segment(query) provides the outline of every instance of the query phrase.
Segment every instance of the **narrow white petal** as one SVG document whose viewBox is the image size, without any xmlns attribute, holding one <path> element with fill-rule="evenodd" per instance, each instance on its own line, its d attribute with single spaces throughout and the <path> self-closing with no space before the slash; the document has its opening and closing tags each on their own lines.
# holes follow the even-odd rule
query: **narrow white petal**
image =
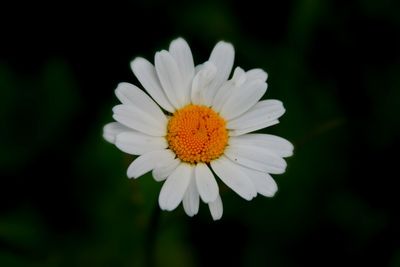
<svg viewBox="0 0 400 267">
<path fill-rule="evenodd" d="M 195 74 L 196 74 L 201 70 L 202 70 L 204 63 L 203 64 L 199 64 L 195 66 Z M 210 61 L 205 61 L 208 62 Z"/>
<path fill-rule="evenodd" d="M 115 120 L 128 127 L 143 133 L 154 136 L 165 136 L 166 132 L 167 123 L 164 121 L 159 121 L 154 117 L 135 106 L 127 105 L 118 105 L 113 108 L 113 113 L 114 111 L 113 117 Z"/>
<path fill-rule="evenodd" d="M 190 91 L 193 78 L 195 72 L 193 58 L 190 48 L 186 41 L 182 38 L 179 38 L 171 42 L 169 49 L 170 53 L 175 60 L 177 64 L 183 80 L 184 88 L 186 95 L 185 102 L 190 103 Z"/>
<path fill-rule="evenodd" d="M 152 99 L 136 86 L 128 83 L 120 83 L 115 91 L 116 96 L 120 100 L 122 104 L 134 106 L 139 109 L 153 117 L 158 121 L 165 124 L 167 123 L 167 119 L 165 115 L 156 103 Z"/>
<path fill-rule="evenodd" d="M 221 156 L 220 158 L 211 162 L 211 166 L 214 171 L 223 182 L 244 199 L 249 200 L 256 196 L 257 192 L 252 182 L 248 176 L 233 162 L 224 156 Z"/>
<path fill-rule="evenodd" d="M 125 126 L 118 122 L 112 122 L 107 124 L 103 127 L 103 138 L 107 141 L 114 144 L 116 140 L 116 136 L 121 133 L 124 132 L 128 132 L 133 130 Z"/>
<path fill-rule="evenodd" d="M 230 96 L 235 88 L 235 84 L 231 81 L 226 81 L 218 90 L 215 96 L 212 101 L 212 109 L 217 112 L 219 113 L 221 111 L 222 107 L 226 101 Z"/>
<path fill-rule="evenodd" d="M 268 74 L 264 71 L 261 69 L 253 69 L 246 72 L 247 80 L 251 81 L 252 80 L 263 80 L 261 81 L 266 82 L 267 78 L 268 78 Z"/>
<path fill-rule="evenodd" d="M 269 197 L 273 197 L 277 191 L 278 189 L 277 185 L 274 179 L 267 173 L 262 172 L 247 168 L 248 167 L 241 167 L 241 168 L 249 177 L 252 181 L 255 186 L 258 193 L 264 196 Z"/>
<path fill-rule="evenodd" d="M 287 140 L 278 136 L 267 134 L 246 134 L 241 136 L 233 137 L 229 138 L 229 146 L 247 146 L 263 148 L 279 156 L 284 157 L 288 157 L 293 155 L 293 150 L 294 148 L 292 144 Z"/>
<path fill-rule="evenodd" d="M 276 120 L 286 112 L 281 101 L 277 100 L 264 100 L 259 102 L 242 115 L 234 119 L 228 121 L 227 126 L 228 129 L 239 130 L 253 127 L 257 125 L 268 125 L 268 123 Z"/>
<path fill-rule="evenodd" d="M 152 174 L 155 180 L 159 182 L 165 180 L 178 166 L 181 162 L 179 159 L 175 158 L 175 154 L 173 158 L 167 159 L 167 161 L 163 164 L 159 164 L 153 169 Z"/>
<path fill-rule="evenodd" d="M 172 173 L 163 184 L 159 197 L 159 204 L 161 209 L 170 211 L 175 209 L 179 204 L 182 200 L 185 193 L 187 189 L 192 176 L 193 168 L 191 165 L 185 163 L 181 163 Z"/>
<path fill-rule="evenodd" d="M 217 71 L 216 75 L 214 79 L 211 83 L 206 92 L 206 105 L 211 105 L 213 99 L 217 91 L 221 86 L 224 82 L 228 80 L 229 75 L 231 72 L 234 60 L 234 50 L 233 46 L 229 43 L 221 41 L 216 44 L 216 45 L 211 53 L 209 61 L 213 63 L 217 67 Z"/>
<path fill-rule="evenodd" d="M 226 102 L 230 97 L 235 90 L 236 90 L 245 83 L 247 78 L 245 73 L 244 70 L 239 67 L 237 67 L 234 72 L 232 79 L 228 81 L 223 83 L 222 86 L 218 89 L 216 94 L 212 101 L 212 105 L 213 109 L 214 110 L 219 113 Z"/>
<path fill-rule="evenodd" d="M 205 62 L 205 63 L 197 67 L 196 69 L 198 69 L 196 74 L 193 79 L 191 93 L 191 100 L 193 104 L 197 104 L 202 105 L 206 103 L 205 97 L 205 93 L 209 86 L 211 82 L 215 77 L 217 71 L 216 67 L 213 63 L 209 62 Z"/>
<path fill-rule="evenodd" d="M 138 57 L 131 62 L 131 68 L 137 78 L 143 86 L 144 88 L 157 103 L 164 109 L 172 113 L 176 110 L 175 109 L 170 102 L 162 88 L 159 80 L 154 66 L 150 62 L 143 58 Z"/>
<path fill-rule="evenodd" d="M 271 121 L 260 123 L 253 125 L 252 126 L 247 128 L 243 128 L 231 130 L 229 132 L 229 136 L 239 136 L 245 134 L 262 129 L 267 127 L 272 126 L 279 123 L 279 120 L 274 120 L 272 121 Z"/>
<path fill-rule="evenodd" d="M 199 194 L 196 187 L 194 175 L 194 171 L 190 180 L 190 181 L 189 185 L 185 193 L 183 200 L 183 206 L 185 211 L 187 215 L 191 217 L 197 214 L 199 209 Z"/>
<path fill-rule="evenodd" d="M 198 163 L 195 168 L 195 177 L 197 188 L 203 202 L 208 203 L 214 201 L 217 197 L 219 193 L 218 185 L 211 171 L 207 165 L 203 163 Z"/>
<path fill-rule="evenodd" d="M 176 61 L 169 52 L 164 50 L 156 53 L 155 58 L 155 68 L 162 86 L 168 98 L 171 103 L 175 108 L 179 108 L 188 103 L 185 102 L 186 98 L 186 93 L 184 89 L 184 83 Z"/>
<path fill-rule="evenodd" d="M 124 132 L 120 134 L 116 137 L 116 146 L 121 150 L 126 153 L 134 155 L 140 155 L 152 151 L 156 150 L 160 150 L 168 147 L 167 140 L 163 137 L 156 137 L 147 135 L 140 132 L 134 131 Z"/>
<path fill-rule="evenodd" d="M 211 214 L 214 221 L 221 219 L 221 218 L 223 214 L 223 206 L 222 201 L 220 196 L 218 195 L 217 199 L 215 201 L 208 203 L 210 211 Z"/>
<path fill-rule="evenodd" d="M 271 153 L 266 152 L 265 150 L 254 147 L 238 147 L 228 146 L 225 151 L 225 155 L 234 162 L 241 165 L 245 166 L 249 168 L 264 172 L 275 174 L 279 174 L 284 173 L 287 165 L 284 159 Z"/>
<path fill-rule="evenodd" d="M 163 149 L 165 150 L 151 151 L 146 153 L 140 156 L 133 161 L 128 168 L 127 172 L 127 176 L 130 178 L 137 178 L 150 171 L 156 167 L 158 163 L 170 157 L 171 150 L 167 149 Z"/>
<path fill-rule="evenodd" d="M 250 82 L 247 82 L 240 87 L 236 88 L 232 92 L 230 97 L 226 101 L 221 109 L 220 113 L 226 120 L 230 120 L 241 115 L 255 105 L 264 94 L 267 89 L 267 84 L 259 80 L 255 80 Z"/>
<path fill-rule="evenodd" d="M 239 87 L 243 85 L 248 79 L 247 77 L 247 73 L 241 68 L 240 67 L 236 67 L 232 78 L 231 80 L 235 83 L 235 85 Z"/>
<path fill-rule="evenodd" d="M 253 107 L 248 111 L 241 116 L 232 120 L 228 121 L 227 128 L 231 130 L 229 133 L 230 136 L 237 136 L 268 127 L 276 124 L 280 122 L 276 119 L 284 114 L 285 110 L 283 107 L 282 102 L 277 100 L 265 100 L 259 102 Z"/>
</svg>

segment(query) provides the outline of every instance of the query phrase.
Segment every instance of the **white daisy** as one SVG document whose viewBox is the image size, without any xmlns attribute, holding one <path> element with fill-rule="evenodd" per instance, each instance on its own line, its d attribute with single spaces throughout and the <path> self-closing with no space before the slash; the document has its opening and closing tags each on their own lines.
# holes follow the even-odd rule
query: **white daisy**
<svg viewBox="0 0 400 267">
<path fill-rule="evenodd" d="M 162 210 L 174 210 L 182 201 L 185 212 L 190 216 L 197 214 L 199 207 L 199 199 L 208 204 L 213 219 L 218 221 L 222 217 L 223 209 L 218 186 L 214 173 L 229 187 L 244 199 L 250 200 L 259 194 L 269 197 L 273 196 L 277 190 L 277 186 L 270 174 L 280 174 L 286 171 L 286 163 L 283 157 L 292 156 L 293 147 L 291 143 L 280 137 L 267 134 L 251 134 L 251 132 L 279 123 L 278 119 L 286 111 L 279 100 L 260 100 L 267 89 L 267 73 L 260 69 L 245 71 L 238 66 L 235 70 L 232 78 L 228 80 L 234 61 L 234 49 L 232 45 L 221 41 L 214 48 L 208 61 L 195 67 L 191 51 L 185 40 L 179 37 L 170 44 L 169 51 L 163 50 L 155 54 L 155 66 L 143 58 L 136 58 L 131 63 L 133 72 L 149 95 L 134 85 L 127 83 L 120 83 L 115 92 L 121 103 L 113 108 L 113 118 L 117 121 L 107 124 L 104 128 L 104 138 L 126 153 L 139 156 L 130 165 L 127 171 L 128 178 L 137 178 L 151 170 L 155 181 L 164 181 L 159 197 L 159 205 Z"/>
</svg>

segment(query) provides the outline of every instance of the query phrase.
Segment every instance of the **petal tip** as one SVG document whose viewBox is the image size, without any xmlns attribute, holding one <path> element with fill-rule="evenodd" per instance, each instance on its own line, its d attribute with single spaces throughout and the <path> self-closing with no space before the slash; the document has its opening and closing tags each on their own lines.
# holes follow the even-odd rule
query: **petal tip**
<svg viewBox="0 0 400 267">
<path fill-rule="evenodd" d="M 147 61 L 147 60 L 141 57 L 137 57 L 135 58 L 130 62 L 130 66 L 132 70 L 134 73 L 137 72 L 137 69 L 139 66 L 140 65 Z"/>
</svg>

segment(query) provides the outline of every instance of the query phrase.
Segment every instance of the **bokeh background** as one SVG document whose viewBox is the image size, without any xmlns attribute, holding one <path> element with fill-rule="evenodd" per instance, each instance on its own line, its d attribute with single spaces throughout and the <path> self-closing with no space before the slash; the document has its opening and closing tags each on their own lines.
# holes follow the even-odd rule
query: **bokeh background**
<svg viewBox="0 0 400 267">
<path fill-rule="evenodd" d="M 398 155 L 400 147 L 400 2 L 388 0 L 338 1 L 334 0 L 244 1 L 151 1 L 96 2 L 92 5 L 74 4 L 68 1 L 43 5 L 20 3 L 2 7 L 0 50 L 0 266 L 272 266 L 400 266 L 400 235 Z M 117 102 L 113 92 L 120 81 L 138 83 L 128 65 L 135 56 L 142 56 L 152 60 L 155 52 L 168 47 L 169 42 L 180 35 L 191 44 L 196 64 L 205 61 L 216 41 L 225 40 L 235 44 L 236 64 L 246 69 L 261 67 L 269 73 L 269 88 L 265 97 L 283 100 L 287 111 L 279 124 L 264 131 L 285 137 L 295 144 L 295 155 L 288 159 L 288 169 L 284 175 L 275 176 L 280 190 L 274 198 L 259 197 L 248 203 L 220 183 L 224 207 L 223 219 L 213 223 L 206 204 L 201 205 L 199 215 L 192 218 L 186 217 L 181 206 L 174 212 L 160 212 L 156 202 L 161 185 L 147 175 L 137 180 L 128 180 L 125 171 L 132 158 L 102 140 L 102 126 L 113 119 L 111 109 Z"/>
</svg>

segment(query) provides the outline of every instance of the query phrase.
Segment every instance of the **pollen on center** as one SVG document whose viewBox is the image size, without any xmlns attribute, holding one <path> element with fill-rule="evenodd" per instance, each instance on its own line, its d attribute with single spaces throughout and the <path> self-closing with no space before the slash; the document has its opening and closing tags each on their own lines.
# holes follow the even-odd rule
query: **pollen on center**
<svg viewBox="0 0 400 267">
<path fill-rule="evenodd" d="M 200 162 L 207 163 L 221 156 L 225 150 L 228 140 L 228 132 L 226 128 L 226 121 L 214 111 L 210 108 L 205 106 L 195 105 L 190 104 L 176 111 L 170 119 L 168 123 L 168 132 L 166 137 L 169 145 L 169 148 L 174 151 L 178 158 L 185 162 L 195 164 Z"/>
</svg>

